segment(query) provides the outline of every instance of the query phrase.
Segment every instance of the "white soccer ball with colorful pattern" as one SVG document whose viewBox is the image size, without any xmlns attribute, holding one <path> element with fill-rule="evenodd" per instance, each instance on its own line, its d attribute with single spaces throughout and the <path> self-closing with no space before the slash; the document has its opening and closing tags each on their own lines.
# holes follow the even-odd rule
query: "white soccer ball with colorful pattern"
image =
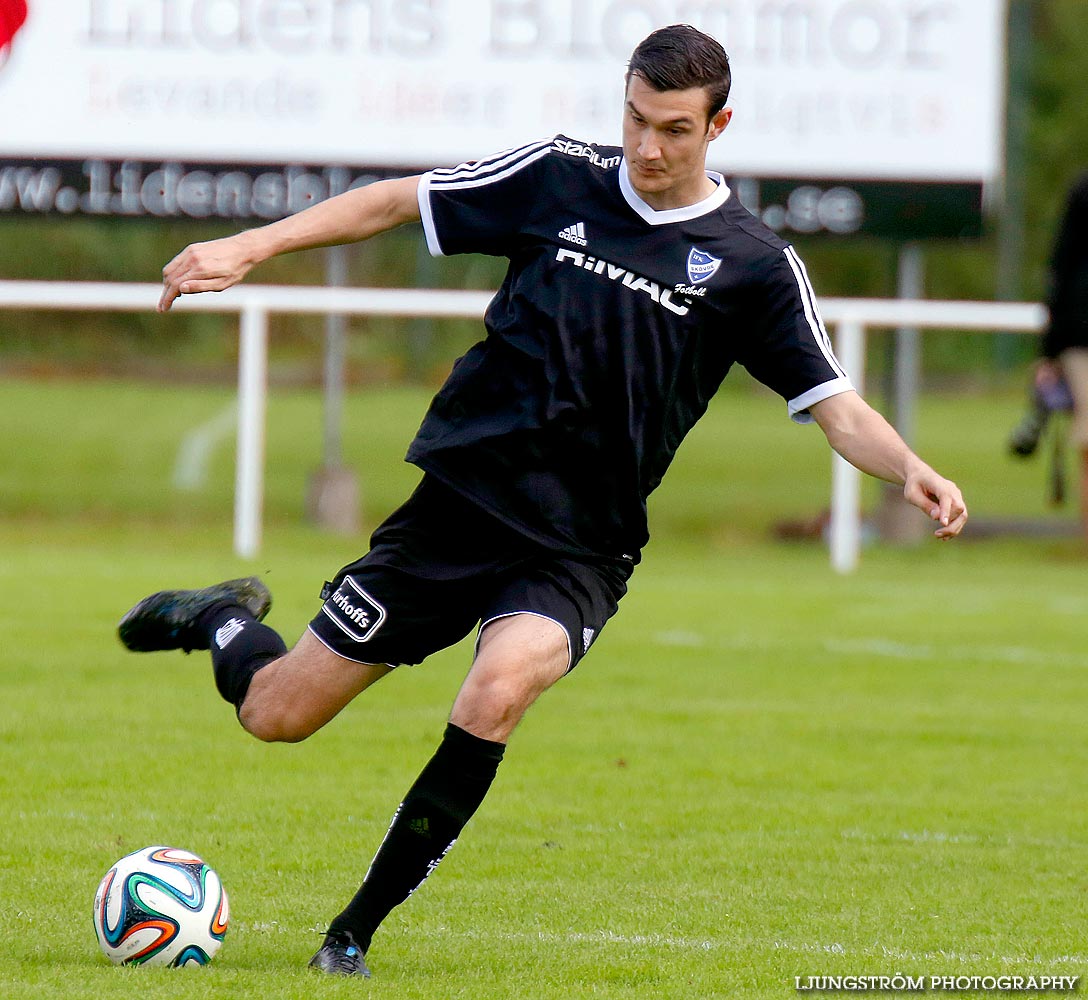
<svg viewBox="0 0 1088 1000">
<path fill-rule="evenodd" d="M 207 964 L 221 947 L 229 919 L 229 903 L 218 874 L 198 857 L 186 851 L 164 846 L 151 846 L 125 856 L 110 868 L 100 883 L 94 900 L 94 927 L 102 952 L 115 964 L 159 966 L 186 966 Z"/>
</svg>

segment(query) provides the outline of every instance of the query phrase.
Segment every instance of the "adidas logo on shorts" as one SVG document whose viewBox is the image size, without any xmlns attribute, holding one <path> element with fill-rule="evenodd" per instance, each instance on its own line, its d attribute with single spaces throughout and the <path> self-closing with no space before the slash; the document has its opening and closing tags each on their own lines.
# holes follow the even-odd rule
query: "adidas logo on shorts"
<svg viewBox="0 0 1088 1000">
<path fill-rule="evenodd" d="M 587 242 L 584 223 L 579 222 L 561 230 L 558 234 L 558 238 L 582 246 L 586 246 Z"/>
</svg>

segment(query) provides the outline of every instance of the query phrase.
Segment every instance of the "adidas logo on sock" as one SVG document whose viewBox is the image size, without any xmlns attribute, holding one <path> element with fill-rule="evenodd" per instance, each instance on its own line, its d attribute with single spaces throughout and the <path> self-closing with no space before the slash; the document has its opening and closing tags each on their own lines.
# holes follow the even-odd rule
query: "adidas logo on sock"
<svg viewBox="0 0 1088 1000">
<path fill-rule="evenodd" d="M 225 648 L 240 632 L 244 630 L 245 624 L 243 620 L 236 618 L 231 618 L 215 632 L 214 639 L 217 647 L 221 650 Z"/>
<path fill-rule="evenodd" d="M 579 222 L 561 230 L 558 234 L 558 238 L 562 239 L 581 246 L 586 246 L 587 242 L 584 223 Z"/>
</svg>

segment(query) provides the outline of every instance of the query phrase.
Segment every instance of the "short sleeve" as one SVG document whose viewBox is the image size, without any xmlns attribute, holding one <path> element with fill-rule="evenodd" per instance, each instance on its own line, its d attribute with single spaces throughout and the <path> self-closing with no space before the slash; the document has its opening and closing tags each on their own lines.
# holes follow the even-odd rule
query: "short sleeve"
<svg viewBox="0 0 1088 1000">
<path fill-rule="evenodd" d="M 786 400 L 789 416 L 798 423 L 812 422 L 809 407 L 829 397 L 853 389 L 852 382 L 835 355 L 803 264 L 792 246 L 787 246 L 767 270 L 765 282 L 757 298 L 754 320 L 757 331 L 739 359 L 752 375 Z"/>
<path fill-rule="evenodd" d="M 417 193 L 422 220 L 429 250 L 434 257 L 468 252 L 508 256 L 534 198 L 541 191 L 542 162 L 554 148 L 552 139 L 548 139 L 504 151 L 483 159 L 463 163 L 455 167 L 433 169 L 422 176 Z"/>
</svg>

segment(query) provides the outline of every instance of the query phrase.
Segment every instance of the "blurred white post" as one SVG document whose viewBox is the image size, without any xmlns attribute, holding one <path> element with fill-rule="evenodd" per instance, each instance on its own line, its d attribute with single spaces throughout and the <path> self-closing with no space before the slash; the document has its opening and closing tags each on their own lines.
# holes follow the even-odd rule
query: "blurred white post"
<svg viewBox="0 0 1088 1000">
<path fill-rule="evenodd" d="M 263 484 L 267 388 L 268 311 L 253 302 L 246 302 L 241 308 L 239 340 L 238 416 L 234 532 L 234 552 L 244 558 L 254 558 L 259 552 L 261 543 L 263 508 Z"/>
<path fill-rule="evenodd" d="M 834 453 L 833 460 L 831 505 L 829 531 L 830 558 L 833 569 L 840 573 L 848 573 L 855 570 L 859 562 L 861 543 L 861 473 L 840 456 Z M 865 326 L 854 317 L 846 316 L 838 324 L 836 332 L 836 354 L 858 391 L 863 392 L 865 360 Z"/>
</svg>

